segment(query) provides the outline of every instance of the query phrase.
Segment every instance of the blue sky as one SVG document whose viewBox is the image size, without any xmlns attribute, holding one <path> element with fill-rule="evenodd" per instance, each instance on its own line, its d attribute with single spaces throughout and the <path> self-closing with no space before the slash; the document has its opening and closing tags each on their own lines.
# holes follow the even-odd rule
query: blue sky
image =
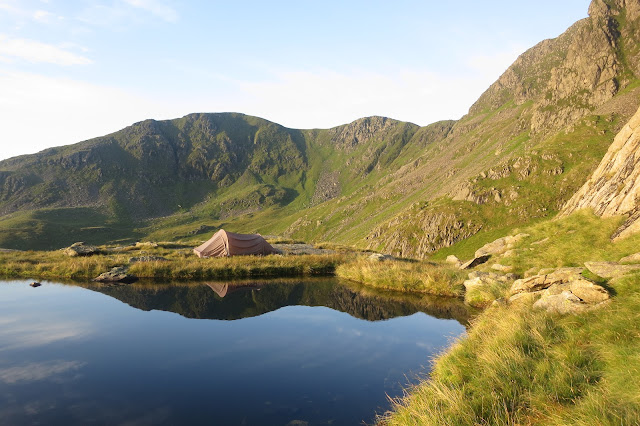
<svg viewBox="0 0 640 426">
<path fill-rule="evenodd" d="M 0 159 L 104 135 L 146 118 L 169 119 L 195 112 L 235 111 L 255 115 L 295 128 L 326 128 L 371 115 L 382 115 L 423 125 L 442 119 L 459 119 L 484 90 L 525 50 L 546 38 L 556 37 L 576 21 L 587 16 L 589 0 L 542 0 L 526 2 L 494 0 L 445 2 L 441 1 L 273 1 L 76 0 L 0 0 L 0 112 L 4 137 L 1 146 Z"/>
</svg>

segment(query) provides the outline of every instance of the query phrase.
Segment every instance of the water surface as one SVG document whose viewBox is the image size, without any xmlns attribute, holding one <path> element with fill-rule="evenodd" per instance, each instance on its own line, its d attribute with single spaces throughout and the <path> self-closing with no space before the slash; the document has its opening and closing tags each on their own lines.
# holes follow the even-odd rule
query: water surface
<svg viewBox="0 0 640 426">
<path fill-rule="evenodd" d="M 450 301 L 372 292 L 330 280 L 269 282 L 244 282 L 239 288 L 219 283 L 111 286 L 44 283 L 40 288 L 30 288 L 27 281 L 0 282 L 0 424 L 141 424 L 214 424 L 227 425 L 280 424 L 358 424 L 371 421 L 389 407 L 387 396 L 399 396 L 408 380 L 427 371 L 429 359 L 463 331 L 467 313 L 462 305 Z"/>
</svg>

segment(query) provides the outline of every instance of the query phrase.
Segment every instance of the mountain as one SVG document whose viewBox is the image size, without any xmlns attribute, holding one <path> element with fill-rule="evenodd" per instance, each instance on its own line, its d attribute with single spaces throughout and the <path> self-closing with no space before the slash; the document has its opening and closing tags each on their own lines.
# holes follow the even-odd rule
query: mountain
<svg viewBox="0 0 640 426">
<path fill-rule="evenodd" d="M 424 127 L 383 117 L 369 117 L 331 129 L 296 130 L 243 114 L 192 114 L 176 120 L 140 122 L 111 135 L 0 162 L 0 248 L 57 248 L 79 239 L 97 243 L 140 238 L 202 240 L 201 234 L 221 225 L 235 231 L 283 235 L 306 240 L 345 243 L 410 257 L 423 257 L 453 245 L 473 248 L 518 226 L 555 215 L 595 170 L 618 132 L 640 105 L 640 3 L 636 0 L 593 0 L 588 15 L 554 40 L 545 40 L 521 55 L 458 121 L 443 121 Z"/>
</svg>

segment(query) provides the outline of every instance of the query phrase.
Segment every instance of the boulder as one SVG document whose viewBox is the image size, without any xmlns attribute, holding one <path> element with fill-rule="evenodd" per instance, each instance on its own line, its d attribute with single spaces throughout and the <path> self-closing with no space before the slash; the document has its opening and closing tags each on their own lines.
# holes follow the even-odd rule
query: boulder
<svg viewBox="0 0 640 426">
<path fill-rule="evenodd" d="M 640 263 L 640 253 L 636 253 L 622 258 L 619 260 L 619 263 Z"/>
<path fill-rule="evenodd" d="M 542 295 L 540 299 L 533 304 L 534 309 L 543 309 L 551 313 L 556 313 L 563 314 L 583 312 L 589 308 L 589 306 L 583 302 L 571 292 L 566 290 L 556 294 L 547 293 Z"/>
<path fill-rule="evenodd" d="M 63 253 L 71 257 L 84 256 L 88 256 L 99 253 L 99 250 L 94 246 L 85 244 L 84 242 L 76 242 L 69 247 L 65 249 L 63 249 Z"/>
<path fill-rule="evenodd" d="M 137 281 L 138 278 L 136 276 L 128 274 L 128 268 L 124 266 L 114 267 L 110 271 L 103 273 L 97 277 L 93 279 L 93 281 L 100 282 L 115 283 L 113 282 L 124 283 L 131 283 Z"/>
<path fill-rule="evenodd" d="M 166 261 L 168 261 L 169 260 L 165 258 L 160 256 L 141 256 L 139 257 L 133 257 L 129 259 L 129 263 L 144 262 Z"/>
<path fill-rule="evenodd" d="M 380 262 L 394 260 L 394 257 L 390 255 L 386 254 L 374 253 L 375 254 L 371 254 L 368 258 L 369 259 L 367 260 Z"/>
<path fill-rule="evenodd" d="M 484 256 L 476 257 L 461 265 L 459 267 L 460 270 L 470 269 L 474 267 L 487 262 L 491 256 L 492 255 L 482 255 Z"/>
<path fill-rule="evenodd" d="M 585 267 L 591 272 L 601 277 L 608 279 L 621 277 L 622 276 L 635 271 L 640 270 L 640 265 L 621 265 L 615 262 L 586 262 Z"/>
<path fill-rule="evenodd" d="M 446 258 L 446 262 L 455 266 L 458 267 L 461 265 L 462 265 L 462 261 L 456 256 L 454 255 L 450 255 Z"/>
<path fill-rule="evenodd" d="M 514 236 L 508 236 L 500 238 L 492 242 L 486 244 L 475 252 L 475 257 L 477 258 L 486 255 L 495 255 L 502 254 L 509 250 L 513 249 L 516 243 L 530 235 L 522 233 Z"/>
<path fill-rule="evenodd" d="M 573 294 L 586 303 L 593 304 L 599 303 L 609 299 L 610 295 L 606 289 L 586 279 L 578 279 L 568 283 L 569 290 Z"/>
</svg>

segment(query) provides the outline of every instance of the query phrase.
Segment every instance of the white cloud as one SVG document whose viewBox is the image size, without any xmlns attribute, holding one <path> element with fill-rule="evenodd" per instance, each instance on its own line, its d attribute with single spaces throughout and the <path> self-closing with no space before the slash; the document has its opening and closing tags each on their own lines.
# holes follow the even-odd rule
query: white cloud
<svg viewBox="0 0 640 426">
<path fill-rule="evenodd" d="M 34 63 L 48 63 L 65 66 L 76 65 L 85 65 L 93 63 L 90 59 L 53 45 L 44 43 L 34 40 L 15 38 L 0 35 L 0 57 L 9 57 L 8 59 L 16 58 L 28 61 Z"/>
<path fill-rule="evenodd" d="M 174 22 L 178 20 L 178 13 L 172 8 L 161 2 L 157 0 L 123 0 L 129 5 L 140 9 L 145 10 L 158 17 L 168 22 Z"/>
<path fill-rule="evenodd" d="M 75 361 L 52 361 L 36 363 L 31 363 L 21 366 L 6 368 L 0 368 L 0 381 L 10 384 L 39 381 L 68 372 L 78 370 L 83 367 L 86 363 Z"/>
<path fill-rule="evenodd" d="M 51 13 L 47 11 L 41 10 L 36 10 L 33 14 L 33 19 L 39 22 L 46 23 L 50 21 L 50 20 L 54 15 Z"/>
</svg>

